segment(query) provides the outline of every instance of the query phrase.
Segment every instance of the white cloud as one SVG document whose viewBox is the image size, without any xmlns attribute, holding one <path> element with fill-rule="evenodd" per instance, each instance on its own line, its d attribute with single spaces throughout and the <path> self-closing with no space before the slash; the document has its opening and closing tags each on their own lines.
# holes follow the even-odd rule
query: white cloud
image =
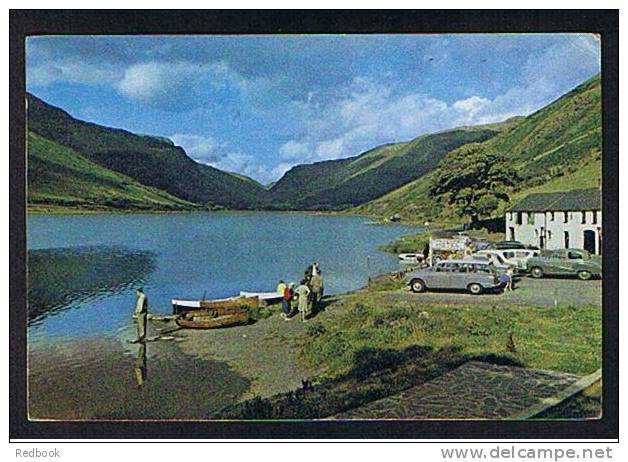
<svg viewBox="0 0 628 462">
<path fill-rule="evenodd" d="M 476 96 L 459 101 L 451 105 L 426 95 L 418 94 L 395 95 L 390 87 L 370 79 L 359 78 L 354 80 L 345 98 L 336 101 L 321 109 L 303 108 L 303 125 L 308 128 L 307 134 L 301 138 L 288 141 L 280 148 L 279 153 L 283 161 L 292 165 L 353 156 L 378 145 L 393 141 L 409 140 L 422 134 L 449 128 L 454 125 L 467 123 L 484 107 L 489 104 L 489 100 Z"/>
<path fill-rule="evenodd" d="M 93 85 L 104 84 L 109 85 L 116 81 L 120 77 L 120 73 L 115 69 L 110 67 L 71 59 L 58 61 L 54 60 L 46 60 L 37 65 L 28 67 L 27 77 L 28 85 L 44 87 L 59 81 L 63 81 L 73 83 L 81 83 Z"/>
<path fill-rule="evenodd" d="M 278 175 L 277 171 L 270 170 L 265 166 L 261 165 L 258 160 L 254 156 L 233 151 L 229 148 L 227 143 L 221 143 L 211 136 L 205 136 L 193 134 L 175 134 L 170 137 L 176 145 L 181 146 L 191 158 L 199 162 L 225 171 L 237 173 L 251 177 L 264 184 L 266 184 L 276 179 Z"/>
<path fill-rule="evenodd" d="M 186 152 L 197 161 L 209 164 L 220 161 L 227 153 L 226 150 L 226 144 L 222 144 L 217 141 L 211 136 L 203 136 L 192 134 L 176 134 L 171 136 L 172 141 L 177 145 L 183 147 Z"/>
<path fill-rule="evenodd" d="M 539 54 L 529 56 L 523 69 L 520 81 L 505 92 L 492 98 L 477 94 L 449 103 L 425 94 L 418 93 L 396 94 L 391 87 L 371 79 L 357 77 L 345 92 L 346 96 L 335 100 L 323 108 L 304 103 L 300 106 L 303 126 L 308 128 L 305 135 L 288 141 L 278 150 L 282 161 L 292 165 L 353 156 L 384 143 L 408 140 L 424 134 L 461 126 L 499 122 L 518 115 L 527 115 L 539 109 L 580 83 L 581 76 L 591 76 L 600 71 L 599 61 L 589 58 L 599 56 L 599 41 L 593 36 L 574 36 L 548 48 Z"/>
</svg>

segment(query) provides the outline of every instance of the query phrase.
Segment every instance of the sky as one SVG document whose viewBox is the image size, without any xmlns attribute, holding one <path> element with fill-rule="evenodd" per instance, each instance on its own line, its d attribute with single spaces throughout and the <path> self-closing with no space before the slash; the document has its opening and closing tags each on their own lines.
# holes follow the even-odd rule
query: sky
<svg viewBox="0 0 628 462">
<path fill-rule="evenodd" d="M 252 177 L 265 184 L 275 181 L 294 165 L 354 156 L 385 143 L 411 140 L 417 136 L 459 126 L 497 122 L 536 111 L 600 71 L 600 39 L 590 34 L 410 34 L 404 35 L 180 36 L 44 36 L 27 38 L 26 75 L 28 91 L 80 119 L 137 133 L 168 137 L 199 162 Z"/>
</svg>

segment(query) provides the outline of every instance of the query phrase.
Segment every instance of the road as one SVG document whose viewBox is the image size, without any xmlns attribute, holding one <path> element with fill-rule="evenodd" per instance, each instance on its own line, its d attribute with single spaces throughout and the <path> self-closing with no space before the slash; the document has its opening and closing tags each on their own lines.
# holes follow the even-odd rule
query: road
<svg viewBox="0 0 628 462">
<path fill-rule="evenodd" d="M 461 292 L 427 292 L 419 294 L 412 293 L 408 289 L 393 291 L 387 294 L 391 302 L 403 301 L 415 303 L 437 303 L 469 305 L 520 306 L 527 306 L 550 307 L 557 305 L 562 306 L 602 305 L 602 280 L 583 281 L 576 279 L 551 278 L 535 279 L 527 277 L 520 279 L 514 291 L 495 294 L 488 293 L 477 296 Z"/>
</svg>

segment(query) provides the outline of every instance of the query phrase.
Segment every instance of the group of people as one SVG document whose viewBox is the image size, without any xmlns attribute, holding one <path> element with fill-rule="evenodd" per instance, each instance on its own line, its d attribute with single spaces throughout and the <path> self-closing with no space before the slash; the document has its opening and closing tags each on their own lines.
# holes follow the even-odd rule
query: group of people
<svg viewBox="0 0 628 462">
<path fill-rule="evenodd" d="M 283 311 L 282 316 L 287 321 L 291 319 L 297 311 L 300 313 L 301 321 L 305 322 L 308 318 L 317 312 L 324 294 L 324 286 L 322 274 L 319 263 L 314 263 L 306 269 L 303 277 L 298 286 L 293 282 L 286 284 L 283 280 L 279 281 L 277 292 L 282 294 L 282 307 Z"/>
</svg>

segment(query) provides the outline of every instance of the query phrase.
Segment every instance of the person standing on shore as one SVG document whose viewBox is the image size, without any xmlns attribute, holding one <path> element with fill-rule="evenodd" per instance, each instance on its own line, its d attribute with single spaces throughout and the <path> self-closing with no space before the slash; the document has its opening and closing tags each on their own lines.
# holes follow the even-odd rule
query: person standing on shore
<svg viewBox="0 0 628 462">
<path fill-rule="evenodd" d="M 277 287 L 276 292 L 279 294 L 283 295 L 286 288 L 287 287 L 284 281 L 282 280 L 280 280 Z"/>
<path fill-rule="evenodd" d="M 302 322 L 305 322 L 310 303 L 309 296 L 311 292 L 307 285 L 305 280 L 302 280 L 300 284 L 296 289 L 296 293 L 298 294 L 298 309 L 301 314 L 301 318 Z"/>
<path fill-rule="evenodd" d="M 310 279 L 309 286 L 311 290 L 312 294 L 313 312 L 317 314 L 319 305 L 323 297 L 324 285 L 321 271 L 319 270 L 315 273 L 314 273 Z"/>
<path fill-rule="evenodd" d="M 295 284 L 291 282 L 284 290 L 282 298 L 282 307 L 283 311 L 282 315 L 285 320 L 290 320 L 290 316 L 292 312 L 292 307 L 291 305 L 294 293 L 294 288 Z"/>
<path fill-rule="evenodd" d="M 144 342 L 146 338 L 147 317 L 148 311 L 148 300 L 144 292 L 143 288 L 138 288 L 136 292 L 137 298 L 136 306 L 135 310 L 135 314 L 137 318 L 137 331 L 138 337 L 135 341 L 135 343 L 140 342 Z"/>
</svg>

